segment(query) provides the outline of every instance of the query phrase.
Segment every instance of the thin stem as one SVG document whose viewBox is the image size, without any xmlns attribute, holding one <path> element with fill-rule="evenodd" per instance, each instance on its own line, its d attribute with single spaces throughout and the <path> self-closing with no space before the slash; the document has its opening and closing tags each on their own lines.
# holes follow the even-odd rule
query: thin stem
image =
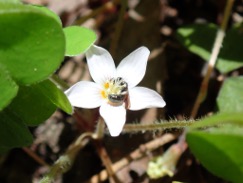
<svg viewBox="0 0 243 183">
<path fill-rule="evenodd" d="M 212 53 L 209 62 L 206 74 L 201 84 L 199 92 L 195 102 L 191 113 L 190 118 L 193 119 L 195 118 L 198 112 L 199 108 L 207 93 L 209 80 L 212 72 L 215 66 L 218 56 L 220 49 L 222 45 L 225 34 L 226 29 L 228 22 L 230 14 L 233 4 L 234 0 L 227 0 L 227 3 L 225 8 L 223 20 L 219 30 L 218 29 L 217 33 L 212 51 Z M 185 130 L 180 137 L 176 145 L 177 146 L 182 147 L 183 152 L 187 148 L 187 144 L 185 140 L 186 132 Z"/>
<path fill-rule="evenodd" d="M 116 28 L 113 40 L 111 43 L 110 50 L 111 55 L 114 57 L 115 57 L 115 55 L 117 47 L 120 37 L 124 21 L 124 16 L 126 12 L 127 4 L 127 0 L 121 0 L 121 8 L 118 20 L 116 27 Z"/>
<path fill-rule="evenodd" d="M 234 2 L 234 0 L 227 0 L 227 3 L 224 11 L 224 15 L 223 20 L 221 24 L 220 28 L 225 31 L 227 27 L 228 22 L 230 15 Z"/>
<path fill-rule="evenodd" d="M 132 132 L 143 131 L 158 130 L 162 130 L 174 128 L 183 128 L 191 125 L 196 122 L 194 121 L 168 121 L 164 122 L 161 122 L 153 124 L 126 124 L 123 129 L 123 132 Z"/>
<path fill-rule="evenodd" d="M 104 119 L 101 117 L 100 116 L 97 126 L 95 135 L 96 133 L 97 137 L 95 138 L 99 139 L 102 139 L 104 135 L 104 130 L 105 126 Z"/>
<path fill-rule="evenodd" d="M 100 142 L 99 140 L 94 143 L 98 153 L 102 161 L 105 166 L 108 173 L 111 179 L 113 179 L 113 182 L 120 183 L 119 179 L 118 178 L 114 173 L 113 169 L 112 168 L 112 164 L 111 159 L 110 159 L 108 154 L 101 141 Z M 105 125 L 104 119 L 101 117 L 100 117 L 97 125 L 96 134 L 95 132 L 97 140 L 98 139 L 102 139 L 104 135 L 104 131 Z"/>
<path fill-rule="evenodd" d="M 40 165 L 49 167 L 49 165 L 41 158 L 31 150 L 29 148 L 23 147 L 22 150 L 24 151 L 37 162 L 40 164 Z"/>
<path fill-rule="evenodd" d="M 96 16 L 97 15 L 105 11 L 106 10 L 111 8 L 111 7 L 116 5 L 119 1 L 120 0 L 116 0 L 112 1 L 109 1 L 102 6 L 96 9 L 86 16 L 84 16 L 74 22 L 73 24 L 78 25 L 82 24 L 89 19 Z"/>
<path fill-rule="evenodd" d="M 195 102 L 191 113 L 190 118 L 193 119 L 195 118 L 198 112 L 200 106 L 206 95 L 208 88 L 209 79 L 213 70 L 215 66 L 220 49 L 222 45 L 225 34 L 226 29 L 230 15 L 234 0 L 227 0 L 227 3 L 225 8 L 223 20 L 219 30 L 218 31 L 215 40 L 211 56 L 209 62 L 206 74 L 201 84 L 199 92 Z M 187 144 L 185 139 L 186 135 L 186 131 L 184 131 L 181 135 L 176 145 L 180 147 L 182 147 L 183 152 L 187 148 Z"/>
<path fill-rule="evenodd" d="M 120 183 L 120 181 L 118 177 L 116 175 L 114 171 L 112 166 L 112 162 L 106 150 L 100 141 L 97 141 L 95 145 L 96 145 L 97 151 L 104 165 L 109 176 L 112 180 L 112 181 L 116 183 Z"/>
<path fill-rule="evenodd" d="M 190 118 L 194 119 L 196 116 L 198 112 L 200 106 L 202 102 L 205 98 L 207 93 L 208 87 L 209 79 L 213 70 L 215 66 L 220 49 L 222 45 L 225 34 L 225 32 L 228 22 L 230 14 L 233 4 L 234 0 L 228 0 L 226 6 L 222 23 L 219 30 L 217 32 L 216 38 L 214 44 L 211 56 L 209 62 L 206 74 L 201 84 L 199 92 L 195 102 L 191 113 Z"/>
</svg>

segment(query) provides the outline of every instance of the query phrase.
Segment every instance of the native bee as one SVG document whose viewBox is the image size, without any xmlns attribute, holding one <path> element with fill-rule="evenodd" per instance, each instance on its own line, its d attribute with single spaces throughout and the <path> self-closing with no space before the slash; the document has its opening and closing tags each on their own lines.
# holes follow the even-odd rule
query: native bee
<svg viewBox="0 0 243 183">
<path fill-rule="evenodd" d="M 110 104 L 114 106 L 118 106 L 123 104 L 123 102 L 125 103 L 125 107 L 128 108 L 129 106 L 129 100 L 128 89 L 128 85 L 124 80 L 123 78 L 119 77 L 116 78 L 112 78 L 110 81 L 111 86 L 112 84 L 111 91 L 108 95 L 108 99 Z"/>
</svg>

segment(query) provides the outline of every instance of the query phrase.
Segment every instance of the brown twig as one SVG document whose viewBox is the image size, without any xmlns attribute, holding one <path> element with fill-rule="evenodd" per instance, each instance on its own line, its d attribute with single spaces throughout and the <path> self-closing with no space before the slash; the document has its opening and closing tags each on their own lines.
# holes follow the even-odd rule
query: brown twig
<svg viewBox="0 0 243 183">
<path fill-rule="evenodd" d="M 170 134 L 166 134 L 161 137 L 155 139 L 143 145 L 142 145 L 134 151 L 130 153 L 127 157 L 125 157 L 120 160 L 112 165 L 112 169 L 115 173 L 116 172 L 120 170 L 130 164 L 132 161 L 137 160 L 141 158 L 147 153 L 144 152 L 150 152 L 154 150 L 175 139 L 176 138 L 174 135 Z M 86 182 L 89 183 L 97 183 L 103 181 L 105 181 L 108 177 L 109 174 L 108 174 L 107 170 L 103 170 L 98 174 L 94 175 L 91 179 Z"/>
<path fill-rule="evenodd" d="M 100 140 L 94 142 L 97 152 L 104 165 L 105 166 L 109 176 L 115 183 L 120 183 L 119 179 L 118 178 L 114 172 L 112 168 L 112 162 L 105 148 Z M 99 119 L 99 120 L 96 131 L 97 137 L 97 139 L 102 139 L 104 134 L 104 129 L 105 125 L 104 120 L 101 116 Z"/>
<path fill-rule="evenodd" d="M 113 39 L 111 43 L 110 50 L 109 50 L 112 56 L 115 57 L 115 55 L 117 47 L 120 37 L 123 26 L 124 20 L 124 16 L 126 12 L 127 4 L 127 0 L 121 0 L 121 8 L 118 21 L 116 27 L 115 33 Z"/>
<path fill-rule="evenodd" d="M 24 151 L 32 158 L 41 165 L 44 166 L 50 167 L 49 166 L 51 165 L 48 164 L 40 157 L 34 152 L 28 148 L 27 147 L 23 147 L 22 150 Z"/>
<path fill-rule="evenodd" d="M 191 113 L 190 118 L 193 119 L 195 118 L 198 112 L 198 110 L 207 93 L 209 80 L 212 72 L 215 66 L 217 59 L 223 40 L 225 33 L 226 28 L 230 14 L 233 4 L 234 0 L 228 0 L 225 9 L 223 21 L 217 33 L 212 52 L 209 62 L 206 74 L 204 77 L 202 82 L 200 88 L 198 95 L 195 102 Z M 179 159 L 179 158 L 183 152 L 187 149 L 187 144 L 185 139 L 186 135 L 186 131 L 184 131 L 179 138 L 177 143 L 172 146 L 177 147 L 178 147 L 181 151 L 174 157 Z"/>
<path fill-rule="evenodd" d="M 115 171 L 114 171 L 112 166 L 112 162 L 106 150 L 100 141 L 97 141 L 95 144 L 97 151 L 97 152 L 103 163 L 106 169 L 106 171 L 109 176 L 113 181 L 113 182 L 118 183 L 120 183 L 120 181 L 118 177 L 116 176 Z"/>
<path fill-rule="evenodd" d="M 228 0 L 225 9 L 223 19 L 223 21 L 217 33 L 213 48 L 211 56 L 209 62 L 206 74 L 201 84 L 199 92 L 195 102 L 191 113 L 190 118 L 194 119 L 196 116 L 198 112 L 199 108 L 201 104 L 205 98 L 207 93 L 209 80 L 212 72 L 215 66 L 218 56 L 220 49 L 222 45 L 225 34 L 226 29 L 230 15 L 234 0 Z"/>
<path fill-rule="evenodd" d="M 119 0 L 115 0 L 113 1 L 109 1 L 100 7 L 94 10 L 89 14 L 86 16 L 84 16 L 77 20 L 72 24 L 76 25 L 80 25 L 82 24 L 89 19 L 96 16 L 97 15 L 107 10 L 108 9 L 109 9 L 117 4 L 118 4 Z"/>
</svg>

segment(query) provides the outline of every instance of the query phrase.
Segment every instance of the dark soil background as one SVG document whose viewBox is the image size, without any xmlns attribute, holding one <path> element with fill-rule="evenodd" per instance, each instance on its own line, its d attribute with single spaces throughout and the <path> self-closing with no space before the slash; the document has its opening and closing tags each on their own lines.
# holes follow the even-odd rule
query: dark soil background
<svg viewBox="0 0 243 183">
<path fill-rule="evenodd" d="M 97 32 L 98 38 L 96 44 L 109 50 L 117 64 L 127 55 L 140 46 L 147 46 L 151 52 L 146 74 L 140 85 L 154 89 L 160 92 L 167 104 L 164 109 L 152 109 L 133 112 L 128 111 L 127 123 L 137 122 L 150 124 L 157 119 L 187 119 L 190 114 L 202 80 L 205 63 L 201 58 L 191 53 L 181 46 L 174 36 L 177 28 L 198 22 L 210 22 L 220 25 L 226 0 L 128 0 L 127 6 L 124 8 L 125 1 L 91 0 L 25 0 L 26 3 L 45 5 L 58 14 L 61 18 L 64 27 L 76 24 L 88 27 Z M 35 138 L 33 144 L 28 148 L 50 165 L 54 162 L 81 133 L 94 130 L 98 115 L 98 110 L 75 109 L 80 117 L 69 116 L 61 111 L 57 112 L 40 126 L 31 129 Z M 178 181 L 190 183 L 222 183 L 226 182 L 208 172 L 192 154 L 189 149 L 184 152 L 179 161 L 174 177 L 167 176 L 156 180 L 150 180 L 146 174 L 147 161 L 155 154 L 162 154 L 175 140 L 138 160 L 133 161 L 116 174 L 121 182 L 134 182 L 169 183 L 173 181 Z M 37 163 L 24 149 L 14 149 L 0 158 L 0 183 L 21 183 L 38 182 L 49 169 Z M 72 168 L 66 174 L 58 176 L 55 182 L 71 183 L 94 182 L 89 179 L 105 168 L 98 152 L 97 143 L 92 141 L 80 151 Z M 183 130 L 172 130 L 164 132 L 151 132 L 132 134 L 123 134 L 113 139 L 108 132 L 98 146 L 105 148 L 112 162 L 118 161 L 133 151 L 141 147 L 141 145 L 166 133 L 180 134 Z M 91 80 L 84 56 L 81 55 L 73 58 L 67 57 L 56 74 L 70 86 L 80 80 Z M 218 79 L 219 73 L 216 69 L 211 78 L 208 95 L 199 110 L 198 117 L 208 114 L 216 110 L 216 98 L 221 83 Z M 230 25 L 242 19 L 243 7 L 242 0 L 237 0 L 234 5 Z M 113 182 L 109 179 L 104 182 Z"/>
</svg>

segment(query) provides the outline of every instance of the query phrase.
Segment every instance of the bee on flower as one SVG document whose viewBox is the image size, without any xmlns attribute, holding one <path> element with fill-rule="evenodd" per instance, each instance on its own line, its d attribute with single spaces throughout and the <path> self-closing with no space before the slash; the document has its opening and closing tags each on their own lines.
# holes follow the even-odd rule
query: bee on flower
<svg viewBox="0 0 243 183">
<path fill-rule="evenodd" d="M 103 48 L 93 45 L 92 45 L 86 53 L 87 62 L 91 76 L 94 82 L 88 81 L 80 81 L 64 92 L 73 106 L 84 108 L 95 108 L 100 107 L 99 110 L 100 114 L 103 118 L 110 132 L 111 136 L 118 136 L 122 130 L 126 120 L 126 110 L 139 110 L 154 107 L 164 107 L 166 104 L 162 97 L 155 91 L 148 88 L 135 86 L 144 78 L 148 58 L 150 51 L 145 47 L 141 47 L 135 50 L 121 61 L 117 68 L 116 68 L 113 60 L 109 52 Z"/>
</svg>

